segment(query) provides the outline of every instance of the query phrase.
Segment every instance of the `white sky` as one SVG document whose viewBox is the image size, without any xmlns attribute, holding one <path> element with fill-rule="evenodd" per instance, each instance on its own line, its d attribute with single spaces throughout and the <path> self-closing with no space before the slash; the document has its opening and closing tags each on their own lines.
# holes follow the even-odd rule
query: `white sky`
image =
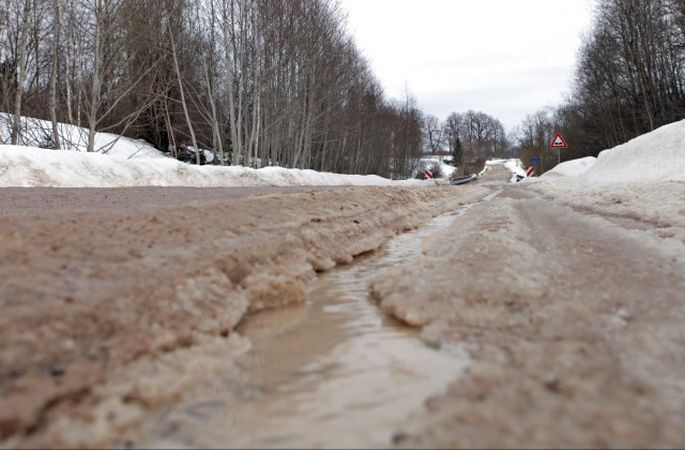
<svg viewBox="0 0 685 450">
<path fill-rule="evenodd" d="M 340 0 L 341 6 L 349 15 L 349 30 L 355 37 L 359 47 L 367 58 L 389 97 L 403 98 L 406 85 L 424 111 L 444 119 L 451 111 L 461 112 L 471 109 L 480 110 L 499 118 L 509 130 L 520 123 L 526 115 L 546 106 L 559 104 L 569 90 L 577 51 L 580 45 L 582 32 L 588 29 L 591 21 L 591 0 Z"/>
</svg>

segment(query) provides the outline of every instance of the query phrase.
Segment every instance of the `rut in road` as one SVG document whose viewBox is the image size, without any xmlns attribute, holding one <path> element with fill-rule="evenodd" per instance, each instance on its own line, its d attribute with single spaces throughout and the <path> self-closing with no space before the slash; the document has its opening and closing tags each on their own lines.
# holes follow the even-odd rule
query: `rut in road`
<svg viewBox="0 0 685 450">
<path fill-rule="evenodd" d="M 471 448 L 510 447 L 682 447 L 685 442 L 682 425 L 685 415 L 683 342 L 685 335 L 682 324 L 685 317 L 685 261 L 682 243 L 668 235 L 679 236 L 679 229 L 666 230 L 662 238 L 650 228 L 623 227 L 613 216 L 605 218 L 598 207 L 588 214 L 544 198 L 524 186 L 509 188 L 494 200 L 469 211 L 448 228 L 424 240 L 424 253 L 419 263 L 392 268 L 372 284 L 372 291 L 384 310 L 409 323 L 422 328 L 422 338 L 437 344 L 458 343 L 468 350 L 471 361 L 468 372 L 451 385 L 445 396 L 432 399 L 424 413 L 412 416 L 402 443 L 408 447 L 448 447 Z M 414 281 L 426 272 L 432 275 L 429 280 Z"/>
<path fill-rule="evenodd" d="M 111 446 L 150 416 L 174 403 L 193 387 L 213 382 L 243 349 L 244 340 L 232 330 L 247 312 L 305 300 L 307 284 L 318 272 L 353 260 L 354 256 L 376 249 L 397 233 L 418 226 L 432 216 L 483 196 L 484 188 L 456 189 L 446 185 L 416 188 L 349 188 L 296 190 L 260 189 L 256 191 L 179 189 L 51 190 L 4 191 L 0 199 L 0 234 L 9 238 L 0 241 L 0 308 L 0 447 L 43 447 L 51 445 L 66 447 Z M 52 367 L 58 367 L 59 376 L 53 376 Z M 89 209 L 96 202 L 102 207 Z"/>
<path fill-rule="evenodd" d="M 459 376 L 468 363 L 468 357 L 457 345 L 438 351 L 420 340 L 417 332 L 388 317 L 369 299 L 367 283 L 382 270 L 418 258 L 421 252 L 421 240 L 448 225 L 473 205 L 467 205 L 454 212 L 439 216 L 422 228 L 396 237 L 376 253 L 360 257 L 352 264 L 324 274 L 309 288 L 308 305 L 265 312 L 251 318 L 239 331 L 253 341 L 253 348 L 243 359 L 238 379 L 227 384 L 221 392 L 205 393 L 184 406 L 151 422 L 143 434 L 141 444 L 156 446 L 180 445 L 202 447 L 225 446 L 227 442 L 233 447 L 386 447 L 412 411 L 421 408 L 425 399 L 444 390 L 448 384 Z M 493 198 L 495 192 L 482 201 Z"/>
</svg>

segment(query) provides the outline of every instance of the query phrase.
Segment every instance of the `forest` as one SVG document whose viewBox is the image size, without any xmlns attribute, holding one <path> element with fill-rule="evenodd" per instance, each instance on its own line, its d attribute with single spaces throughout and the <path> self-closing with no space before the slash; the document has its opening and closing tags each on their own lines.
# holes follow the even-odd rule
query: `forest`
<svg viewBox="0 0 685 450">
<path fill-rule="evenodd" d="M 437 117 L 430 115 L 424 117 L 424 139 L 427 150 L 435 153 L 446 148 L 452 156 L 452 162 L 459 168 L 459 174 L 472 173 L 477 173 L 481 171 L 487 159 L 506 157 L 511 146 L 503 125 L 499 119 L 480 111 L 469 110 L 463 113 L 452 112 L 443 123 Z"/>
<path fill-rule="evenodd" d="M 64 144 L 58 123 L 74 124 L 87 130 L 87 151 L 95 151 L 95 132 L 109 132 L 146 140 L 173 157 L 199 164 L 205 163 L 206 148 L 214 155 L 214 164 L 273 165 L 347 173 L 371 173 L 394 178 L 410 176 L 421 154 L 422 114 L 409 94 L 402 101 L 388 100 L 346 28 L 345 17 L 336 2 L 323 0 L 70 0 L 0 0 L 0 110 L 5 111 L 13 144 L 22 143 L 22 115 L 48 120 L 53 124 L 44 146 L 60 150 Z"/>
<path fill-rule="evenodd" d="M 558 154 L 548 148 L 554 134 L 561 131 L 570 145 L 561 160 L 594 155 L 685 116 L 685 0 L 597 0 L 593 22 L 582 42 L 571 89 L 564 104 L 534 112 L 508 134 L 499 119 L 475 110 L 450 114 L 444 121 L 421 112 L 414 98 L 389 99 L 347 29 L 346 16 L 335 0 L 0 0 L 0 110 L 12 144 L 25 143 L 20 117 L 34 117 L 52 122 L 42 146 L 59 150 L 70 137 L 61 132 L 58 123 L 72 124 L 87 130 L 83 138 L 88 151 L 95 151 L 95 132 L 108 132 L 144 140 L 177 159 L 204 165 L 208 150 L 213 164 L 260 166 L 273 165 L 345 173 L 376 174 L 394 179 L 413 175 L 422 153 L 449 150 L 462 173 L 492 157 L 542 155 L 541 173 L 555 166 Z"/>
</svg>

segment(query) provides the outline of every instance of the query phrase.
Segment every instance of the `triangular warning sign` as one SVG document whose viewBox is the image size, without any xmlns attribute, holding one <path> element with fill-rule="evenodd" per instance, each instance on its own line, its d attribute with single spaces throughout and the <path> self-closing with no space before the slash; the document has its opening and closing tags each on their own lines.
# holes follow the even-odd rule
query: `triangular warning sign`
<svg viewBox="0 0 685 450">
<path fill-rule="evenodd" d="M 560 133 L 557 133 L 550 146 L 553 149 L 564 149 L 568 148 L 568 146 L 566 142 Z"/>
</svg>

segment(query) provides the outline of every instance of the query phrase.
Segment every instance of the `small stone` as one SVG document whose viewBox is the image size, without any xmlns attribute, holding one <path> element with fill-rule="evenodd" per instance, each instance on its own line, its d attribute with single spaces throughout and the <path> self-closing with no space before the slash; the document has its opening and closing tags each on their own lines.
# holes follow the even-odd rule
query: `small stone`
<svg viewBox="0 0 685 450">
<path fill-rule="evenodd" d="M 392 435 L 392 443 L 395 444 L 401 444 L 407 441 L 408 440 L 410 436 L 406 433 L 402 432 L 397 432 Z"/>
<path fill-rule="evenodd" d="M 63 375 L 64 375 L 65 371 L 64 365 L 60 364 L 55 364 L 50 367 L 50 372 L 51 376 L 55 377 L 59 377 Z"/>
<path fill-rule="evenodd" d="M 633 319 L 633 315 L 627 310 L 623 308 L 622 308 L 617 311 L 617 313 L 618 317 L 627 322 L 629 322 Z"/>
<path fill-rule="evenodd" d="M 555 393 L 560 393 L 561 391 L 561 384 L 558 378 L 553 376 L 549 376 L 545 381 L 544 384 L 547 390 L 548 390 Z"/>
</svg>

